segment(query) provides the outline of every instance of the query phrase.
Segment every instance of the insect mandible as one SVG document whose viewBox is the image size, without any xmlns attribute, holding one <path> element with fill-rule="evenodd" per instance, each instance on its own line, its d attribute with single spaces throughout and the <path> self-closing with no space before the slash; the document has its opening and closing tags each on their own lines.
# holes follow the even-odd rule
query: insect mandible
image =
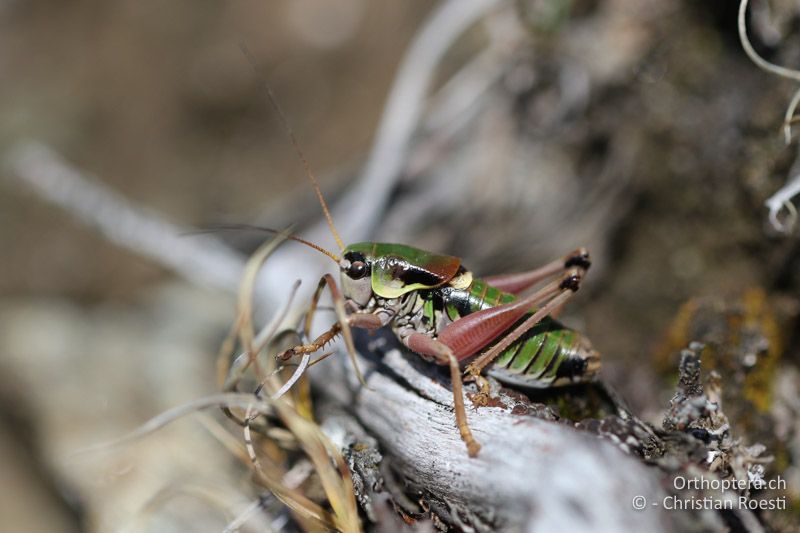
<svg viewBox="0 0 800 533">
<path fill-rule="evenodd" d="M 457 427 L 471 457 L 476 456 L 480 448 L 467 423 L 462 387 L 462 363 L 466 379 L 478 382 L 482 396 L 488 394 L 488 384 L 481 374 L 485 370 L 501 382 L 533 388 L 543 388 L 592 380 L 600 367 L 600 356 L 585 336 L 562 325 L 552 318 L 577 291 L 591 263 L 587 249 L 581 248 L 534 270 L 479 279 L 463 266 L 457 257 L 429 252 L 406 245 L 369 242 L 345 245 L 339 235 L 317 182 L 302 153 L 291 129 L 268 85 L 264 83 L 269 102 L 278 113 L 316 193 L 331 232 L 341 251 L 339 255 L 295 236 L 289 237 L 323 253 L 336 262 L 340 271 L 341 290 L 331 274 L 322 276 L 304 321 L 307 334 L 322 291 L 327 287 L 332 295 L 337 320 L 329 329 L 307 344 L 295 346 L 279 356 L 284 360 L 296 355 L 317 352 L 338 335 L 342 335 L 359 380 L 365 383 L 357 365 L 351 328 L 376 329 L 389 326 L 401 343 L 415 353 L 436 364 L 449 366 L 451 377 Z M 539 288 L 527 296 L 521 293 L 539 284 Z"/>
</svg>

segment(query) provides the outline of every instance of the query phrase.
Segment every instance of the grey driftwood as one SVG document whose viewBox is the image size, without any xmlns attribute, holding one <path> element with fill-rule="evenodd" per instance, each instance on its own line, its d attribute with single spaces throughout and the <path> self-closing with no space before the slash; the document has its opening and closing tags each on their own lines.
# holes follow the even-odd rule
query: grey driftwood
<svg viewBox="0 0 800 533">
<path fill-rule="evenodd" d="M 455 427 L 451 393 L 434 368 L 381 337 L 368 345 L 383 355 L 379 361 L 360 359 L 369 389 L 360 385 L 343 357 L 310 374 L 314 385 L 329 401 L 345 407 L 378 442 L 389 466 L 410 489 L 430 504 L 432 510 L 449 523 L 478 530 L 531 531 L 670 531 L 677 516 L 671 517 L 661 509 L 660 503 L 665 496 L 658 483 L 659 474 L 608 442 L 576 430 L 565 424 L 524 414 L 513 414 L 511 407 L 484 407 L 467 410 L 471 428 L 483 447 L 478 457 L 470 459 Z M 637 495 L 659 505 L 642 511 L 634 510 L 632 502 Z"/>
</svg>

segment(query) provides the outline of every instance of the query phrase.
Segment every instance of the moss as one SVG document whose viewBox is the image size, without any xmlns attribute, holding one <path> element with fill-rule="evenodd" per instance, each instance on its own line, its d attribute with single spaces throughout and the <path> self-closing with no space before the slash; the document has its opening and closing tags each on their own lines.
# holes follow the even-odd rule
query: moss
<svg viewBox="0 0 800 533">
<path fill-rule="evenodd" d="M 705 344 L 701 355 L 704 372 L 717 371 L 725 383 L 723 400 L 731 420 L 742 432 L 758 439 L 769 434 L 769 420 L 764 415 L 770 410 L 773 399 L 773 385 L 783 348 L 782 334 L 765 291 L 759 288 L 749 288 L 734 299 L 692 299 L 683 305 L 675 317 L 654 357 L 655 366 L 665 378 L 674 379 L 674 357 L 693 340 Z"/>
<path fill-rule="evenodd" d="M 743 298 L 745 312 L 742 329 L 743 333 L 756 332 L 764 337 L 767 342 L 765 349 L 758 356 L 757 363 L 751 372 L 747 373 L 743 389 L 743 396 L 761 413 L 767 412 L 771 406 L 773 393 L 773 384 L 783 347 L 779 326 L 774 316 L 769 309 L 765 293 L 758 289 L 753 289 L 746 292 Z"/>
</svg>

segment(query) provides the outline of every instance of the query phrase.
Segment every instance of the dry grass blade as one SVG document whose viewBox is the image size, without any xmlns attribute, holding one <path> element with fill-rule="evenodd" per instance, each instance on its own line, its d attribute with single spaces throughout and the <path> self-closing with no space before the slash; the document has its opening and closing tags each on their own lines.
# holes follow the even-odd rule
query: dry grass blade
<svg viewBox="0 0 800 533">
<path fill-rule="evenodd" d="M 784 140 L 787 145 L 791 144 L 792 134 L 792 126 L 797 120 L 799 118 L 794 116 L 797 108 L 800 103 L 800 89 L 798 89 L 793 96 L 788 107 L 787 108 L 784 119 Z"/>
<path fill-rule="evenodd" d="M 264 508 L 265 500 L 263 497 L 260 497 L 249 504 L 243 511 L 227 524 L 222 533 L 235 533 L 251 518 Z"/>
<path fill-rule="evenodd" d="M 741 43 L 748 57 L 760 68 L 766 71 L 791 80 L 800 81 L 800 71 L 776 65 L 765 60 L 756 52 L 751 43 L 747 34 L 745 19 L 749 0 L 741 0 L 739 7 L 738 18 L 738 30 Z"/>
<path fill-rule="evenodd" d="M 774 229 L 783 233 L 788 233 L 792 231 L 797 221 L 798 214 L 797 210 L 791 200 L 800 193 L 800 174 L 789 179 L 786 184 L 773 195 L 765 201 L 765 205 L 769 208 L 769 219 Z M 781 212 L 785 210 L 786 216 L 781 218 Z"/>
<path fill-rule="evenodd" d="M 797 211 L 791 200 L 800 193 L 800 179 L 796 176 L 789 179 L 783 187 L 764 202 L 769 210 L 769 221 L 775 230 L 784 233 L 789 233 L 794 229 L 797 219 Z M 754 49 L 747 34 L 746 21 L 746 16 L 749 0 L 740 0 L 737 25 L 741 44 L 749 58 L 760 68 L 766 71 L 791 80 L 800 81 L 800 70 L 791 69 L 770 63 L 761 57 Z M 796 90 L 785 113 L 783 128 L 786 145 L 791 142 L 791 128 L 795 111 L 800 101 L 800 90 Z M 783 210 L 787 214 L 782 220 L 780 215 Z"/>
<path fill-rule="evenodd" d="M 180 496 L 190 496 L 201 500 L 213 508 L 221 511 L 229 521 L 233 519 L 232 509 L 236 503 L 230 498 L 226 492 L 215 486 L 196 484 L 189 485 L 168 485 L 149 498 L 134 518 L 123 527 L 121 531 L 137 531 L 146 530 L 145 524 L 157 511 L 165 506 L 170 500 Z"/>
<path fill-rule="evenodd" d="M 253 312 L 253 296 L 257 278 L 262 265 L 283 241 L 287 239 L 291 230 L 288 228 L 271 240 L 266 242 L 259 247 L 245 264 L 244 270 L 238 293 L 237 310 L 237 317 L 228 335 L 221 345 L 217 360 L 217 367 L 218 383 L 227 390 L 228 386 L 231 354 L 234 350 L 237 336 L 247 355 L 247 362 L 236 370 L 241 375 L 251 364 L 257 377 L 261 382 L 269 377 L 259 366 L 257 355 L 263 345 L 268 341 L 268 337 L 263 339 L 256 339 L 252 320 Z M 283 317 L 283 313 L 279 313 L 275 318 L 262 332 L 267 336 L 271 336 L 277 328 Z M 295 282 L 290 298 L 290 302 L 283 308 L 287 311 L 300 282 Z"/>
<path fill-rule="evenodd" d="M 293 385 L 299 381 L 309 364 L 311 353 L 307 353 L 303 355 L 300 363 L 288 380 L 284 383 L 278 391 L 271 395 L 271 399 L 276 400 L 282 397 L 285 393 L 289 391 Z"/>
<path fill-rule="evenodd" d="M 197 413 L 196 417 L 203 427 L 221 444 L 233 455 L 241 462 L 246 465 L 249 464 L 249 458 L 246 449 L 238 439 L 215 419 L 205 413 Z"/>
<path fill-rule="evenodd" d="M 108 451 L 143 438 L 174 421 L 198 410 L 213 407 L 236 407 L 264 414 L 273 414 L 278 411 L 282 419 L 301 418 L 284 402 L 274 402 L 268 399 L 263 400 L 246 393 L 223 393 L 198 399 L 169 410 L 154 417 L 129 434 L 109 442 L 82 449 L 72 454 L 72 458 L 87 454 Z M 285 472 L 276 464 L 258 472 L 264 485 L 293 511 L 303 524 L 314 529 L 309 520 L 318 526 L 329 527 L 337 527 L 345 531 L 358 531 L 357 513 L 354 506 L 352 510 L 356 528 L 347 527 L 354 522 L 333 517 L 325 510 L 298 491 L 285 486 L 282 481 Z M 341 483 L 343 487 L 347 484 L 352 487 L 348 471 L 346 480 L 342 478 Z M 333 496 L 337 501 L 341 498 L 338 489 Z M 325 439 L 318 427 L 314 426 L 321 439 Z M 333 469 L 328 460 L 328 471 Z M 307 433 L 303 433 L 303 438 L 308 439 Z M 302 444 L 302 439 L 293 431 Z M 340 522 L 346 527 L 339 527 Z M 342 463 L 337 462 L 341 468 Z"/>
<path fill-rule="evenodd" d="M 237 317 L 235 325 L 235 330 L 259 380 L 263 380 L 267 377 L 260 368 L 257 358 L 257 351 L 255 347 L 255 333 L 253 325 L 253 296 L 259 271 L 264 263 L 279 245 L 288 238 L 290 230 L 288 229 L 272 239 L 266 242 L 258 248 L 247 262 L 243 274 L 238 295 L 237 311 Z"/>
<path fill-rule="evenodd" d="M 360 521 L 350 472 L 339 449 L 332 445 L 316 423 L 305 418 L 291 405 L 282 399 L 268 400 L 285 426 L 295 437 L 299 445 L 313 465 L 333 512 L 331 519 L 336 529 L 349 532 L 360 531 Z M 232 333 L 238 336 L 251 361 L 255 362 L 253 316 L 253 297 L 256 279 L 263 264 L 276 247 L 286 238 L 284 234 L 261 246 L 248 261 L 245 267 L 238 297 L 237 319 Z M 318 506 L 284 484 L 282 468 L 275 464 L 259 461 L 251 445 L 248 450 L 260 476 L 269 490 L 292 509 L 297 516 L 326 521 L 327 515 Z M 263 388 L 271 398 L 281 396 L 283 387 L 279 387 L 274 376 L 258 376 Z M 289 380 L 290 384 L 299 378 L 308 365 L 307 359 Z M 253 398 L 253 407 L 257 406 L 260 399 Z M 245 428 L 249 435 L 249 423 Z"/>
<path fill-rule="evenodd" d="M 283 421 L 295 436 L 313 464 L 333 511 L 337 529 L 344 531 L 360 531 L 360 524 L 355 496 L 350 472 L 339 449 L 334 446 L 322 432 L 318 425 L 302 417 L 295 411 L 286 405 L 282 400 L 278 400 L 275 405 Z M 331 463 L 331 457 L 335 463 L 336 469 Z"/>
<path fill-rule="evenodd" d="M 223 391 L 233 391 L 250 364 L 249 353 L 242 353 L 230 363 L 230 354 L 234 349 L 236 334 L 235 324 L 219 351 L 217 362 L 218 381 Z M 285 320 L 292 308 L 293 301 L 301 282 L 297 279 L 292 287 L 286 303 L 283 307 L 256 336 L 254 340 L 254 349 L 256 353 L 260 352 L 272 339 L 280 326 Z"/>
<path fill-rule="evenodd" d="M 274 412 L 273 408 L 268 403 L 255 399 L 251 394 L 239 393 L 221 393 L 200 398 L 175 407 L 157 415 L 146 422 L 130 433 L 111 441 L 90 446 L 77 451 L 71 454 L 72 457 L 112 450 L 120 446 L 134 442 L 164 427 L 174 421 L 200 410 L 215 407 L 236 407 L 244 409 L 251 407 L 264 414 L 269 414 Z"/>
</svg>

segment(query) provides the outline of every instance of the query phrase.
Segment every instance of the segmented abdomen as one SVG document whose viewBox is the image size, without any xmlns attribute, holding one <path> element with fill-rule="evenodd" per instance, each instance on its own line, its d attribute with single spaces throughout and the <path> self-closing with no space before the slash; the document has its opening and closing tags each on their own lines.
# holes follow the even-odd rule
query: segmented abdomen
<svg viewBox="0 0 800 533">
<path fill-rule="evenodd" d="M 585 351 L 586 340 L 581 334 L 564 326 L 552 319 L 546 319 L 525 334 L 498 357 L 488 370 L 489 374 L 504 382 L 532 387 L 547 387 L 556 384 L 583 381 L 591 375 L 588 356 L 593 355 L 593 351 Z"/>
<path fill-rule="evenodd" d="M 494 364 L 487 368 L 487 372 L 502 382 L 530 387 L 542 388 L 564 383 L 584 381 L 593 374 L 599 361 L 589 342 L 582 334 L 566 327 L 553 319 L 545 318 L 516 341 L 495 360 Z M 499 290 L 476 278 L 466 290 L 446 287 L 431 291 L 430 298 L 426 298 L 426 315 L 433 317 L 439 309 L 449 320 L 453 321 L 474 312 L 514 301 L 516 296 Z"/>
</svg>

